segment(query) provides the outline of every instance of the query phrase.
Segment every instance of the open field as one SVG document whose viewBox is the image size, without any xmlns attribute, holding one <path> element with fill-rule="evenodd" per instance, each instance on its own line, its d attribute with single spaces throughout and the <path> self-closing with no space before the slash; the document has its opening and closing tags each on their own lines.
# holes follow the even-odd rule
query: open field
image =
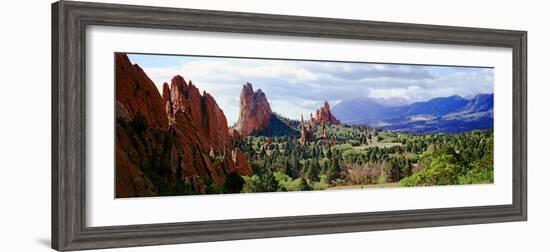
<svg viewBox="0 0 550 252">
<path fill-rule="evenodd" d="M 389 148 L 395 146 L 402 146 L 402 144 L 398 142 L 372 142 L 372 144 L 367 144 L 369 145 L 363 144 L 359 146 L 354 146 L 353 149 L 361 150 L 364 149 L 377 147 L 380 148 Z"/>
</svg>

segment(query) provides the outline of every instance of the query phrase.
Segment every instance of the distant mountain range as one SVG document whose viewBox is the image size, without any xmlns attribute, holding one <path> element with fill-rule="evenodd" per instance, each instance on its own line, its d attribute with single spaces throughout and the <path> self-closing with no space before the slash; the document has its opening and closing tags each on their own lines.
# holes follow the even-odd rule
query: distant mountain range
<svg viewBox="0 0 550 252">
<path fill-rule="evenodd" d="M 365 124 L 379 129 L 411 132 L 420 133 L 459 133 L 474 130 L 492 129 L 493 125 L 493 94 L 479 94 L 471 99 L 468 99 L 458 96 L 441 97 L 422 102 L 418 102 L 403 105 L 403 101 L 398 101 L 393 103 L 389 100 L 383 100 L 365 97 L 346 100 L 339 103 L 332 109 L 332 113 L 343 123 L 357 125 Z"/>
</svg>

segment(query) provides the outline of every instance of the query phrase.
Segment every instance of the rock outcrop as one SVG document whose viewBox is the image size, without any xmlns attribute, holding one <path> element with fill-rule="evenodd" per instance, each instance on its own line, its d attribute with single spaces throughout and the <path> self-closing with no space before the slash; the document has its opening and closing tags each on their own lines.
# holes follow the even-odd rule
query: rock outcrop
<svg viewBox="0 0 550 252">
<path fill-rule="evenodd" d="M 250 136 L 270 128 L 270 121 L 273 115 L 268 100 L 260 88 L 254 92 L 251 84 L 246 82 L 240 94 L 240 111 L 239 118 L 234 128 L 239 134 L 242 137 Z"/>
<path fill-rule="evenodd" d="M 340 123 L 340 121 L 331 113 L 329 103 L 325 101 L 322 107 L 316 110 L 316 111 L 315 115 L 310 117 L 312 118 L 309 120 L 313 123 L 320 124 L 325 123 L 329 123 L 337 125 L 341 124 Z"/>
<path fill-rule="evenodd" d="M 143 153 L 150 152 L 150 148 L 154 148 L 154 146 L 146 146 L 142 144 L 135 143 L 137 136 L 134 132 L 146 133 L 141 131 L 145 127 L 149 127 L 153 131 L 159 129 L 166 128 L 168 124 L 166 114 L 162 108 L 162 99 L 154 84 L 147 76 L 139 66 L 131 64 L 128 58 L 123 54 L 117 54 L 115 59 L 116 63 L 116 111 L 117 115 L 115 156 L 116 160 L 116 197 L 133 195 L 148 196 L 158 195 L 158 192 L 149 178 L 144 174 L 140 168 L 141 163 L 137 153 Z M 125 129 L 127 128 L 131 129 L 131 131 Z"/>
<path fill-rule="evenodd" d="M 132 118 L 139 114 L 146 119 L 150 126 L 165 128 L 168 124 L 167 116 L 164 110 L 163 105 L 162 98 L 153 82 L 138 65 L 132 65 L 125 54 L 116 54 L 116 101 L 123 105 L 129 117 Z"/>
<path fill-rule="evenodd" d="M 332 146 L 334 142 L 333 136 L 329 137 L 327 129 L 327 124 L 332 124 L 339 125 L 340 121 L 331 113 L 329 104 L 326 100 L 323 106 L 315 111 L 315 115 L 310 114 L 309 122 L 305 123 L 302 114 L 301 118 L 299 130 L 300 130 L 300 141 L 303 145 L 308 142 L 318 140 L 324 141 L 329 139 Z M 318 126 L 320 126 L 320 134 L 317 136 L 315 136 L 315 132 Z"/>
<path fill-rule="evenodd" d="M 311 118 L 310 120 L 307 124 L 304 122 L 303 115 L 301 115 L 300 128 L 300 141 L 303 145 L 304 144 L 307 142 L 314 140 L 315 137 L 314 134 L 312 127 L 312 122 Z"/>
<path fill-rule="evenodd" d="M 223 186 L 226 176 L 233 171 L 241 175 L 252 175 L 252 170 L 243 154 L 238 150 L 233 149 L 225 115 L 211 95 L 205 92 L 201 94 L 196 86 L 191 82 L 187 83 L 181 76 L 175 76 L 169 84 L 163 84 L 162 97 L 156 87 L 139 66 L 132 65 L 125 54 L 116 54 L 117 121 L 116 130 L 116 197 L 126 197 L 181 194 L 188 193 L 205 193 L 208 186 L 213 183 L 219 187 Z"/>
<path fill-rule="evenodd" d="M 332 146 L 334 145 L 335 141 L 334 136 L 329 136 L 329 134 L 327 130 L 327 127 L 325 123 L 321 123 L 320 127 L 320 132 L 321 133 L 316 136 L 315 131 L 316 133 L 316 127 L 320 126 L 315 124 L 311 120 L 306 123 L 304 121 L 303 116 L 302 114 L 299 127 L 300 133 L 300 140 L 301 144 L 306 144 L 307 142 L 316 141 L 329 141 L 328 143 Z"/>
<path fill-rule="evenodd" d="M 164 83 L 163 90 L 163 97 L 165 104 L 166 113 L 170 121 L 170 126 L 178 126 L 176 115 L 179 111 L 188 115 L 199 133 L 207 138 L 214 148 L 217 153 L 223 153 L 223 147 L 231 147 L 231 140 L 227 124 L 227 120 L 223 112 L 211 95 L 205 92 L 201 94 L 198 88 L 190 81 L 188 85 L 182 76 L 179 75 L 172 78 L 171 85 Z"/>
</svg>

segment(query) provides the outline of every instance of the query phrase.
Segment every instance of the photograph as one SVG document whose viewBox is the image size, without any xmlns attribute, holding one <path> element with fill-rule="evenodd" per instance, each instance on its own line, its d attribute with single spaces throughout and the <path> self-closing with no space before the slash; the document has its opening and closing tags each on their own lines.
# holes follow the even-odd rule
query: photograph
<svg viewBox="0 0 550 252">
<path fill-rule="evenodd" d="M 115 66 L 115 136 L 116 198 L 163 196 L 356 189 L 483 184 L 494 184 L 493 136 L 494 68 L 486 66 L 459 66 L 293 59 L 254 58 L 202 55 L 174 55 L 116 52 L 114 56 Z"/>
</svg>

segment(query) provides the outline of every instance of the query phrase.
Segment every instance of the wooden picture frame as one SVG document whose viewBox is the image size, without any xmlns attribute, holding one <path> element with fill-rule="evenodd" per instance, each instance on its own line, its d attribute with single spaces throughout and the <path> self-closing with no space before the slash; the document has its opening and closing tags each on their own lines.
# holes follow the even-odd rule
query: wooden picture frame
<svg viewBox="0 0 550 252">
<path fill-rule="evenodd" d="M 260 14 L 154 7 L 62 1 L 52 4 L 52 218 L 52 248 L 59 250 L 74 250 L 245 239 L 411 228 L 517 221 L 527 221 L 527 31 L 517 31 L 381 22 Z M 85 28 L 91 25 L 168 29 L 278 35 L 427 43 L 512 48 L 513 57 L 513 159 L 512 204 L 471 207 L 355 213 L 192 222 L 100 227 L 89 227 L 85 226 L 86 206 L 85 170 L 86 166 L 86 102 L 85 63 L 86 37 Z"/>
</svg>

